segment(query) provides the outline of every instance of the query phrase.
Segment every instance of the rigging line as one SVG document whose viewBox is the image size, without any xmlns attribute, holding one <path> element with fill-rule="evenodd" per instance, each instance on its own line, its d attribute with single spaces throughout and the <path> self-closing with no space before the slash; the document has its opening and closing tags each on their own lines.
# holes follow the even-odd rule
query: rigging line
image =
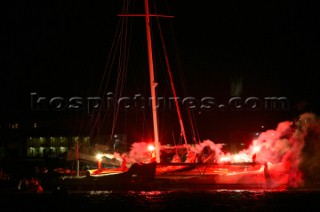
<svg viewBox="0 0 320 212">
<path fill-rule="evenodd" d="M 192 132 L 192 134 L 193 142 L 197 143 L 199 141 L 198 137 L 198 133 L 196 133 L 195 126 L 194 121 L 195 123 L 194 115 L 189 108 L 187 108 L 188 116 L 190 125 Z"/>
<path fill-rule="evenodd" d="M 127 56 L 126 58 L 127 51 L 126 53 L 127 45 L 126 39 L 127 35 L 127 26 L 128 22 L 127 18 L 125 18 L 123 32 L 121 35 L 121 40 L 119 60 L 118 74 L 117 78 L 115 96 L 116 96 L 116 100 L 118 99 L 117 97 L 121 97 L 121 96 L 123 92 L 123 86 L 125 79 L 125 73 L 127 68 L 126 64 L 127 62 L 126 60 Z M 113 125 L 112 123 L 111 138 L 113 135 L 115 130 L 116 124 L 118 120 L 119 110 L 120 110 L 119 107 L 118 101 L 116 101 L 115 100 L 114 104 Z"/>
<path fill-rule="evenodd" d="M 116 99 L 119 99 L 122 95 L 124 91 L 125 83 L 127 77 L 128 63 L 130 51 L 130 45 L 131 41 L 128 38 L 129 29 L 128 24 L 129 26 L 129 20 L 127 16 L 122 23 L 123 23 L 122 28 L 121 39 L 119 51 L 119 57 L 118 64 L 119 62 L 118 71 L 116 86 L 116 91 L 115 93 Z M 114 107 L 113 122 L 111 132 L 111 138 L 113 137 L 116 127 L 118 120 L 120 108 L 120 106 L 116 100 L 114 103 Z M 124 125 L 124 130 L 126 130 L 126 126 L 125 127 Z"/>
<path fill-rule="evenodd" d="M 117 109 L 117 102 L 118 96 L 121 96 L 117 93 L 119 93 L 118 87 L 116 87 L 112 97 L 113 99 L 113 105 L 110 106 L 112 106 L 111 109 L 108 101 L 107 105 L 108 103 L 108 111 L 110 108 L 111 112 L 113 109 L 114 111 L 113 115 L 112 120 L 115 120 L 117 116 L 116 117 Z M 112 115 L 108 113 L 109 111 L 106 113 L 105 113 L 102 119 L 102 123 L 105 123 L 105 121 L 109 115 L 112 116 Z M 118 73 L 118 76 L 116 81 L 116 85 L 117 85 L 121 84 L 121 80 L 119 80 L 121 73 L 122 72 Z M 117 46 L 121 46 L 121 39 L 119 39 L 117 45 Z M 118 67 L 117 71 L 122 69 Z M 121 36 L 119 35 L 119 37 L 123 37 Z M 99 127 L 103 127 L 105 126 L 101 126 Z M 121 49 L 120 47 L 118 50 L 118 52 L 120 48 Z M 122 52 L 118 53 L 121 54 L 121 53 Z M 107 88 L 108 87 L 104 88 L 107 89 Z"/>
<path fill-rule="evenodd" d="M 201 143 L 200 138 L 200 136 L 198 130 L 194 129 L 197 127 L 195 125 L 197 124 L 193 124 L 196 122 L 195 118 L 194 113 L 191 113 L 190 109 L 188 109 L 188 114 L 189 112 L 190 116 L 189 115 L 190 119 L 193 119 L 189 122 L 193 123 L 192 125 L 193 137 L 194 142 L 199 143 Z"/>
<path fill-rule="evenodd" d="M 114 40 L 118 41 L 117 42 L 113 42 L 112 47 L 112 48 L 114 52 L 118 51 L 119 50 L 115 48 L 121 45 L 119 44 L 121 40 L 121 35 L 123 31 L 124 21 L 125 23 L 126 19 L 119 19 L 119 23 L 118 23 L 116 32 L 118 32 L 115 35 Z M 127 4 L 123 6 L 123 8 L 121 12 L 122 13 L 128 10 L 129 4 L 128 2 Z M 110 65 L 110 69 L 111 71 L 111 66 L 112 68 L 115 60 L 116 54 L 117 53 L 114 53 L 112 59 L 112 65 Z M 100 93 L 105 91 L 107 87 L 108 83 L 103 84 L 105 85 L 104 88 L 99 90 Z M 107 78 L 106 78 L 109 83 L 111 76 L 110 78 L 111 72 L 110 70 L 109 73 L 109 74 Z M 117 38 L 119 39 L 116 39 Z"/>
<path fill-rule="evenodd" d="M 97 111 L 92 111 L 92 114 L 90 122 L 94 122 L 93 125 L 92 129 L 96 129 L 96 127 L 98 131 L 99 125 L 100 117 L 103 107 L 102 109 L 102 105 L 101 104 Z M 99 97 L 101 93 L 102 93 L 102 91 L 106 89 L 108 83 L 103 83 L 104 81 L 105 80 L 103 79 L 101 84 L 100 87 L 98 94 Z M 102 96 L 102 100 L 105 96 L 105 95 L 104 93 Z M 114 58 L 112 58 L 112 64 L 113 64 Z M 103 88 L 102 90 L 102 84 L 105 84 Z M 105 78 L 105 71 L 103 77 L 104 78 Z M 109 76 L 110 76 L 110 72 L 109 71 Z M 109 60 L 110 56 L 108 59 Z M 110 66 L 111 67 L 112 67 L 112 65 Z M 109 78 L 110 78 L 110 77 L 106 77 Z M 94 133 L 93 131 L 92 134 Z M 109 69 L 111 70 L 111 68 Z M 107 67 L 106 68 L 107 70 Z"/>
<path fill-rule="evenodd" d="M 170 83 L 172 91 L 174 98 L 174 100 L 178 116 L 179 120 L 181 133 L 183 137 L 185 144 L 189 143 L 187 141 L 187 140 L 185 132 L 185 128 L 184 127 L 182 118 L 180 109 L 179 104 L 177 97 L 176 90 L 174 86 L 173 78 L 171 70 L 167 53 L 163 36 L 159 22 L 158 20 L 158 27 L 160 31 L 160 36 L 162 44 L 163 51 L 165 55 L 165 59 L 168 72 L 170 80 Z"/>
<path fill-rule="evenodd" d="M 189 118 L 189 122 L 188 122 L 191 128 L 193 141 L 200 141 L 199 133 L 197 129 L 197 123 L 193 112 L 191 112 L 190 108 L 187 108 L 188 118 Z M 187 92 L 187 90 L 186 86 L 184 82 L 185 82 L 185 80 L 181 80 L 182 84 L 183 91 L 186 97 Z M 184 79 L 183 75 L 181 71 L 181 68 L 178 68 L 179 72 L 180 79 Z M 178 62 L 178 66 L 181 67 L 180 62 Z M 180 56 L 177 53 L 176 52 L 176 57 Z M 170 24 L 171 28 L 173 28 L 172 23 Z M 174 45 L 177 42 L 173 42 Z M 173 32 L 174 32 L 174 30 L 170 30 Z M 171 36 L 174 38 L 175 38 L 175 36 Z M 173 48 L 176 49 L 178 48 Z M 178 61 L 180 61 L 179 59 Z"/>
<path fill-rule="evenodd" d="M 120 27 L 122 26 L 121 22 L 121 18 L 118 22 L 115 35 L 114 36 L 110 51 L 108 56 L 107 59 L 105 67 L 100 84 L 98 92 L 98 96 L 102 96 L 103 99 L 107 95 L 105 92 L 109 84 L 111 74 L 115 59 L 117 50 L 116 48 L 119 44 L 119 33 L 121 32 Z M 100 106 L 96 112 L 96 116 L 94 114 L 95 111 L 92 111 L 92 115 L 88 125 L 89 128 L 91 122 L 94 122 L 92 128 L 90 135 L 91 137 L 94 133 L 94 129 L 97 129 L 99 133 L 99 128 L 100 116 L 102 109 L 101 104 Z M 122 6 L 122 11 L 126 10 L 127 6 L 127 5 Z"/>
<path fill-rule="evenodd" d="M 188 122 L 191 128 L 192 132 L 192 138 L 193 142 L 196 142 L 200 140 L 198 130 L 196 130 L 196 123 L 194 115 L 188 107 L 187 109 L 189 122 Z M 184 93 L 186 93 L 186 87 L 182 79 L 182 82 Z M 157 14 L 156 4 L 153 4 L 155 13 Z M 158 20 L 158 25 L 161 32 L 161 30 L 160 25 Z M 167 64 L 169 64 L 168 60 L 166 57 L 167 61 L 166 59 Z M 168 67 L 168 72 L 172 72 L 170 70 Z M 164 45 L 164 41 L 163 40 L 162 42 L 163 46 Z M 166 51 L 166 50 L 164 50 L 164 51 L 167 56 Z M 173 80 L 170 79 L 171 81 L 172 84 L 173 82 Z M 182 136 L 185 137 L 184 135 L 182 132 Z M 164 34 L 160 33 L 161 36 Z M 180 73 L 179 71 L 180 75 L 181 75 L 181 70 Z M 162 36 L 162 41 L 163 39 L 163 37 Z M 173 79 L 173 77 L 171 78 Z M 173 88 L 172 90 L 174 90 Z M 171 75 L 172 77 L 172 74 Z M 176 95 L 175 96 L 176 98 Z"/>
<path fill-rule="evenodd" d="M 172 133 L 172 137 L 174 142 L 175 150 L 176 154 L 178 155 L 177 145 L 175 139 L 173 131 Z"/>
<path fill-rule="evenodd" d="M 120 48 L 116 49 L 119 51 L 118 66 L 118 70 L 117 68 L 118 73 L 117 77 L 115 94 L 114 109 L 114 115 L 113 120 L 116 120 L 117 116 L 117 100 L 118 98 L 121 94 L 121 88 L 119 92 L 119 87 L 122 88 L 123 80 L 122 78 L 121 80 L 123 74 L 121 70 L 125 70 L 125 68 L 122 68 L 122 56 L 126 53 L 122 53 L 122 49 L 126 49 L 126 47 L 122 47 L 123 45 L 123 40 L 125 40 L 124 37 L 126 37 L 127 31 L 127 27 L 123 27 L 126 26 L 127 26 L 128 19 L 122 19 L 121 22 L 121 29 L 119 34 L 119 38 L 117 46 Z M 126 6 L 126 12 L 128 9 L 128 3 Z"/>
<path fill-rule="evenodd" d="M 98 92 L 98 96 L 101 96 L 102 93 L 102 98 L 104 98 L 106 94 L 104 92 L 108 86 L 111 73 L 111 70 L 113 66 L 115 58 L 115 53 L 112 52 L 116 52 L 115 46 L 117 46 L 117 43 L 120 41 L 116 41 L 116 38 L 118 34 L 120 24 L 118 24 L 117 33 L 116 32 L 113 40 L 117 42 L 112 42 L 112 44 L 110 52 L 108 56 L 104 71 L 102 77 Z M 92 114 L 90 121 L 91 122 L 93 122 L 94 120 L 93 128 L 94 130 L 97 126 L 98 122 L 98 117 L 96 117 L 93 115 Z M 101 113 L 102 109 L 102 107 L 99 107 L 97 112 L 97 116 Z M 108 75 L 106 74 L 108 69 L 110 70 L 108 73 Z M 93 111 L 92 111 L 93 113 L 95 112 Z M 113 54 L 113 58 L 112 56 Z"/>
</svg>

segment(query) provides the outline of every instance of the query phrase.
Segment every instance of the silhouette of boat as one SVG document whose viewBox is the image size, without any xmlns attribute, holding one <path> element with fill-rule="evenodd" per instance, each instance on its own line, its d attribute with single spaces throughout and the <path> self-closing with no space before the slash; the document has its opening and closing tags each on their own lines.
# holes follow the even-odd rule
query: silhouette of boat
<svg viewBox="0 0 320 212">
<path fill-rule="evenodd" d="M 123 170 L 116 168 L 105 169 L 97 170 L 89 172 L 85 175 L 76 176 L 63 174 L 56 172 L 47 173 L 43 175 L 40 179 L 42 187 L 46 191 L 71 191 L 98 190 L 131 189 L 138 189 L 147 187 L 154 179 L 155 175 L 156 163 L 151 161 L 150 163 L 136 163 L 132 165 L 129 169 Z"/>
<path fill-rule="evenodd" d="M 141 163 L 137 162 L 132 164 L 127 170 L 120 169 L 102 169 L 91 172 L 84 176 L 70 176 L 55 174 L 43 179 L 44 189 L 48 188 L 55 189 L 90 190 L 113 189 L 135 189 L 178 188 L 187 188 L 203 186 L 215 188 L 220 187 L 230 187 L 234 188 L 238 187 L 255 188 L 286 188 L 297 185 L 292 184 L 292 180 L 299 181 L 297 175 L 297 165 L 293 163 L 298 159 L 292 157 L 292 153 L 289 160 L 280 160 L 273 162 L 264 158 L 258 161 L 252 156 L 248 162 L 213 162 L 190 160 L 165 163 L 160 161 L 160 146 L 158 133 L 157 108 L 156 101 L 157 97 L 155 88 L 157 85 L 154 78 L 150 25 L 150 18 L 155 16 L 166 17 L 162 15 L 151 15 L 149 12 L 148 0 L 145 0 L 145 14 L 124 14 L 120 16 L 141 16 L 145 17 L 146 22 L 150 83 L 151 92 L 153 123 L 155 149 L 150 160 L 153 162 Z M 186 139 L 185 131 L 182 123 L 177 102 L 175 102 L 178 113 L 182 136 Z M 284 135 L 277 135 L 279 140 L 284 140 Z M 260 145 L 266 149 L 269 147 L 261 142 Z M 285 159 L 285 152 L 282 152 L 280 156 Z M 173 82 L 171 81 L 172 88 L 174 89 Z M 258 157 L 264 156 L 262 152 Z M 292 144 L 282 144 L 289 146 Z M 187 153 L 190 153 L 188 148 Z M 253 152 L 260 152 L 258 150 Z"/>
</svg>

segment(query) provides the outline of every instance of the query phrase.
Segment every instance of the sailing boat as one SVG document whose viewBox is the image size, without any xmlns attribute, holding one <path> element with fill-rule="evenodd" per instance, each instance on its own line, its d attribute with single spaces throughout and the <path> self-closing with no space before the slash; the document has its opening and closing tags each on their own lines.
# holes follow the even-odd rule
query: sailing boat
<svg viewBox="0 0 320 212">
<path fill-rule="evenodd" d="M 148 56 L 152 105 L 153 125 L 154 133 L 155 153 L 157 165 L 156 171 L 155 182 L 156 185 L 168 185 L 173 186 L 184 185 L 234 185 L 254 186 L 260 188 L 279 188 L 287 185 L 289 178 L 289 165 L 280 163 L 274 164 L 269 162 L 261 163 L 256 163 L 255 159 L 256 155 L 254 154 L 251 160 L 245 162 L 225 163 L 219 163 L 211 159 L 219 154 L 214 152 L 205 158 L 202 158 L 201 163 L 196 160 L 198 156 L 197 153 L 202 153 L 204 146 L 201 151 L 191 151 L 188 145 L 184 126 L 181 115 L 180 109 L 171 71 L 167 56 L 165 55 L 169 78 L 175 106 L 179 121 L 182 138 L 184 139 L 188 158 L 182 162 L 174 156 L 172 163 L 163 163 L 160 159 L 160 147 L 157 115 L 156 94 L 156 88 L 157 84 L 154 77 L 154 69 L 152 44 L 152 40 L 150 30 L 150 17 L 170 17 L 172 16 L 156 15 L 151 15 L 149 9 L 148 0 L 144 0 L 145 8 L 145 13 L 144 15 L 146 23 L 146 30 L 148 49 Z M 164 47 L 164 53 L 166 53 L 166 49 Z M 208 144 L 207 146 L 212 146 L 212 144 Z M 141 16 L 139 15 L 130 15 L 133 16 Z M 179 160 L 174 161 L 175 158 Z"/>
<path fill-rule="evenodd" d="M 160 147 L 158 131 L 157 109 L 156 100 L 157 98 L 155 89 L 157 84 L 155 81 L 154 76 L 152 41 L 150 30 L 150 18 L 151 16 L 149 12 L 148 0 L 144 0 L 145 6 L 145 14 L 147 38 L 150 81 L 152 104 L 153 123 L 154 135 L 155 151 L 157 166 L 157 170 L 155 180 L 162 185 L 192 185 L 197 185 L 201 184 L 206 185 L 210 184 L 221 185 L 251 185 L 268 188 L 278 188 L 282 186 L 287 186 L 289 178 L 288 165 L 286 166 L 280 163 L 275 165 L 268 162 L 263 164 L 255 163 L 256 154 L 249 163 L 243 163 L 229 164 L 208 164 L 206 162 L 210 157 L 203 161 L 203 164 L 199 164 L 195 163 L 196 154 L 192 154 L 191 160 L 187 160 L 183 163 L 174 163 L 166 164 L 160 163 Z M 173 81 L 167 57 L 166 58 L 166 62 L 169 74 L 173 94 L 180 125 L 181 133 L 187 145 L 188 146 L 184 127 Z M 164 18 L 168 16 L 160 16 Z M 191 152 L 188 151 L 189 156 Z"/>
<path fill-rule="evenodd" d="M 243 162 L 226 162 L 217 161 L 217 157 L 222 158 L 221 152 L 217 151 L 205 158 L 199 163 L 195 160 L 197 151 L 192 151 L 187 142 L 186 135 L 177 98 L 174 98 L 179 121 L 181 134 L 185 142 L 185 147 L 188 155 L 192 159 L 183 161 L 178 160 L 170 163 L 165 163 L 161 161 L 161 148 L 166 148 L 160 145 L 159 137 L 158 114 L 156 88 L 158 84 L 155 79 L 151 31 L 151 17 L 156 17 L 167 18 L 172 16 L 158 15 L 150 14 L 149 7 L 149 0 L 144 0 L 144 4 L 145 14 L 124 14 L 118 15 L 123 17 L 134 16 L 140 16 L 145 18 L 148 60 L 149 80 L 152 108 L 153 141 L 155 149 L 152 153 L 150 160 L 146 163 L 137 162 L 130 165 L 129 170 L 123 169 L 117 170 L 113 169 L 107 170 L 96 170 L 88 173 L 88 175 L 75 178 L 66 177 L 64 176 L 49 182 L 54 182 L 55 186 L 67 187 L 69 189 L 92 189 L 115 188 L 132 188 L 136 187 L 143 188 L 150 186 L 153 188 L 171 186 L 179 186 L 220 185 L 229 185 L 233 186 L 237 185 L 252 186 L 260 188 L 277 188 L 287 185 L 289 177 L 288 164 L 256 163 L 253 159 Z M 169 75 L 173 96 L 176 97 L 176 94 L 168 61 L 166 60 L 169 71 Z M 217 149 L 211 142 L 208 146 Z M 205 145 L 203 145 L 201 149 L 198 153 L 201 153 Z M 207 143 L 203 142 L 199 145 Z"/>
</svg>

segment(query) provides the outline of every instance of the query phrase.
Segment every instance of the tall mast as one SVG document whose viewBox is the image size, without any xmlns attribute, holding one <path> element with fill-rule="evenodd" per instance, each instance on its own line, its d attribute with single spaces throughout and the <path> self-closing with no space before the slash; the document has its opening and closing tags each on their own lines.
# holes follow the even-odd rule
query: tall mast
<svg viewBox="0 0 320 212">
<path fill-rule="evenodd" d="M 157 83 L 155 82 L 154 75 L 153 55 L 152 48 L 152 41 L 150 29 L 150 17 L 148 0 L 144 0 L 145 6 L 145 12 L 146 32 L 147 41 L 148 59 L 149 65 L 150 85 L 151 93 L 152 109 L 153 121 L 154 137 L 156 156 L 156 160 L 159 164 L 160 162 L 160 151 L 159 136 L 158 131 L 157 102 L 156 89 Z"/>
<path fill-rule="evenodd" d="M 157 17 L 172 18 L 172 16 L 162 15 L 156 14 L 150 14 L 149 8 L 149 4 L 148 0 L 144 0 L 145 12 L 145 14 L 122 14 L 118 16 L 141 16 L 145 17 L 146 31 L 147 42 L 148 60 L 149 65 L 150 85 L 151 92 L 152 110 L 153 121 L 154 137 L 156 158 L 156 163 L 160 163 L 160 146 L 159 137 L 158 126 L 157 105 L 157 101 L 156 90 L 157 82 L 155 82 L 154 75 L 153 53 L 152 46 L 152 41 L 150 25 L 150 17 Z"/>
</svg>

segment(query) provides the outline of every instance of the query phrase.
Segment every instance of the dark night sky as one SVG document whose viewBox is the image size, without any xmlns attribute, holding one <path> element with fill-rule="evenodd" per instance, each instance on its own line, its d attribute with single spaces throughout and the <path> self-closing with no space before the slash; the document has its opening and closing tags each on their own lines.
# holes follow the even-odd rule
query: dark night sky
<svg viewBox="0 0 320 212">
<path fill-rule="evenodd" d="M 197 113 L 199 132 L 203 129 L 205 136 L 211 137 L 210 131 L 228 129 L 228 126 L 257 125 L 269 123 L 271 127 L 277 122 L 305 111 L 319 111 L 318 88 L 318 78 L 315 73 L 319 70 L 319 49 L 320 21 L 319 8 L 306 1 L 285 2 L 273 1 L 209 1 L 195 1 L 175 0 L 169 1 L 153 0 L 169 7 L 169 15 L 174 15 L 172 22 L 174 39 L 168 45 L 176 47 L 175 54 L 174 71 L 184 74 L 176 82 L 176 87 L 181 87 L 183 82 L 189 95 L 200 97 L 209 96 L 227 100 L 230 96 L 230 78 L 235 77 L 242 77 L 244 97 L 257 96 L 261 98 L 268 96 L 284 96 L 290 100 L 290 111 L 282 112 L 218 112 Z M 67 97 L 96 95 L 113 38 L 120 9 L 123 1 L 118 0 L 94 2 L 90 1 L 17 1 L 1 2 L 1 78 L 0 86 L 1 106 L 0 118 L 3 123 L 15 120 L 39 117 L 38 113 L 30 110 L 30 92 L 36 92 L 41 96 L 58 96 Z M 138 92 L 148 88 L 148 84 L 138 89 L 137 84 L 147 81 L 146 76 L 135 72 L 127 75 L 133 82 L 132 92 Z M 66 114 L 55 114 L 53 116 L 63 118 Z M 48 112 L 45 117 L 52 117 Z"/>
</svg>

